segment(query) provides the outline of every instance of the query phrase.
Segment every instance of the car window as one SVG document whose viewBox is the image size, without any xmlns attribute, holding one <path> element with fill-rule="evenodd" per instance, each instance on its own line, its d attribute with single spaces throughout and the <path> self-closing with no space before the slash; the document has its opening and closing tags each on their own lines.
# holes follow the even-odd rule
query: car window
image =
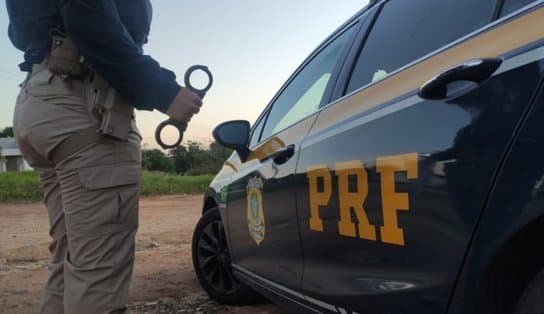
<svg viewBox="0 0 544 314">
<path fill-rule="evenodd" d="M 489 23 L 495 10 L 496 0 L 391 0 L 385 4 L 373 27 L 357 61 L 347 88 L 347 94 L 367 84 L 380 80 L 396 70 Z"/>
<path fill-rule="evenodd" d="M 318 110 L 322 101 L 333 71 L 340 55 L 347 42 L 357 27 L 353 26 L 335 39 L 319 52 L 297 75 L 281 93 L 272 105 L 263 133 L 261 138 L 265 139 L 310 115 Z"/>
<path fill-rule="evenodd" d="M 331 73 L 324 73 L 302 96 L 284 116 L 275 127 L 272 133 L 278 132 L 301 119 L 301 117 L 305 117 L 310 115 L 318 109 L 320 103 L 328 82 L 331 76 Z"/>
<path fill-rule="evenodd" d="M 267 115 L 263 115 L 263 119 L 262 117 L 255 125 L 252 130 L 249 147 L 252 147 L 256 145 L 259 141 L 263 126 L 264 126 L 265 116 Z"/>
<path fill-rule="evenodd" d="M 536 0 L 505 0 L 501 11 L 501 17 L 509 14 L 533 2 L 538 1 Z"/>
</svg>

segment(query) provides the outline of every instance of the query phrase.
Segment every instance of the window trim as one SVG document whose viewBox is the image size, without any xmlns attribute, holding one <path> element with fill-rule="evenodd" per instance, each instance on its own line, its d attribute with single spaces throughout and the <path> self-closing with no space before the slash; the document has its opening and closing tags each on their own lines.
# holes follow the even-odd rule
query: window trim
<svg viewBox="0 0 544 314">
<path fill-rule="evenodd" d="M 262 138 L 264 129 L 265 129 L 271 108 L 279 97 L 291 83 L 309 63 L 313 61 L 326 47 L 352 27 L 355 27 L 354 33 L 348 42 L 353 41 L 353 38 L 359 33 L 361 25 L 361 17 L 369 10 L 374 7 L 370 6 L 362 10 L 344 24 L 334 32 L 314 50 L 294 72 L 278 91 L 267 105 L 259 117 L 254 125 L 257 125 L 260 120 L 265 119 L 264 123 L 265 125 L 262 130 L 258 140 L 254 147 L 257 147 L 266 140 L 276 135 L 308 118 L 309 116 L 304 117 L 288 126 L 288 127 L 265 138 Z M 317 111 L 312 114 L 319 112 L 322 107 L 324 102 L 328 103 L 330 101 L 334 84 L 342 68 L 341 63 L 349 51 L 348 44 L 342 51 L 336 64 L 331 74 L 331 77 Z"/>
<path fill-rule="evenodd" d="M 504 6 L 504 4 L 506 0 L 499 0 L 497 2 L 493 16 L 493 20 L 497 20 L 500 16 L 502 10 Z"/>
<path fill-rule="evenodd" d="M 350 79 L 359 55 L 364 46 L 369 35 L 377 19 L 381 12 L 383 5 L 387 0 L 382 0 L 381 2 L 372 8 L 372 10 L 362 23 L 361 27 L 357 36 L 353 42 L 351 49 L 347 54 L 344 63 L 341 68 L 330 99 L 329 103 L 335 102 L 338 99 L 342 98 L 344 94 Z M 326 107 L 329 104 L 325 104 L 322 108 Z"/>
<path fill-rule="evenodd" d="M 390 73 L 380 81 L 370 83 L 359 88 L 348 94 L 345 93 L 359 50 L 363 48 L 375 22 L 379 16 L 381 9 L 386 2 L 391 0 L 371 0 L 369 5 L 361 10 L 341 26 L 319 45 L 297 69 L 293 73 L 277 92 L 272 99 L 265 107 L 252 127 L 251 132 L 253 132 L 256 125 L 263 119 L 268 119 L 268 115 L 271 107 L 284 90 L 305 66 L 323 49 L 333 40 L 350 27 L 358 22 L 361 22 L 360 27 L 356 32 L 357 36 L 353 41 L 354 43 L 347 54 L 347 57 L 343 65 L 334 71 L 339 70 L 334 78 L 334 86 L 330 92 L 328 103 L 321 106 L 314 114 L 317 114 L 323 110 L 330 107 L 375 84 L 379 84 L 384 80 L 424 61 L 482 33 L 493 29 L 511 20 L 519 15 L 528 13 L 544 5 L 544 0 L 537 0 L 507 15 L 500 17 L 500 12 L 505 0 L 499 0 L 498 11 L 498 15 L 494 15 L 491 22 L 460 38 L 427 54 L 416 60 Z M 263 128 L 255 145 L 249 148 L 251 149 L 260 146 L 264 140 L 270 139 L 262 137 Z M 367 19 L 363 21 L 363 15 L 369 11 Z M 307 117 L 292 124 L 295 125 L 309 117 Z M 367 25 L 368 21 L 371 21 L 371 25 Z M 352 54 L 356 55 L 352 59 Z"/>
<path fill-rule="evenodd" d="M 529 12 L 533 10 L 535 5 L 536 6 L 540 3 L 544 3 L 544 1 L 541 1 L 537 0 L 524 6 L 519 8 L 519 9 L 514 11 L 509 14 L 504 16 L 503 18 L 507 17 L 514 16 L 526 10 L 531 10 L 527 12 Z M 500 0 L 500 5 L 497 9 L 495 20 L 499 19 L 505 4 L 507 0 Z"/>
<path fill-rule="evenodd" d="M 260 139 L 262 135 L 264 128 L 265 121 L 268 117 L 268 115 L 269 111 L 267 107 L 266 110 L 264 110 L 256 121 L 253 125 L 250 132 L 250 136 L 248 146 L 251 149 L 258 146 L 261 142 Z M 260 131 L 260 134 L 258 134 L 258 137 L 254 145 L 251 145 L 251 140 L 257 127 L 262 121 L 263 125 L 263 126 Z"/>
<path fill-rule="evenodd" d="M 351 94 L 365 88 L 384 80 L 408 68 L 429 58 L 434 55 L 439 53 L 442 49 L 446 50 L 454 45 L 461 40 L 465 40 L 467 36 L 475 33 L 489 25 L 497 18 L 495 18 L 497 7 L 502 7 L 502 3 L 506 0 L 495 0 L 495 5 L 493 11 L 490 13 L 488 19 L 490 21 L 483 26 L 453 42 L 451 42 L 432 51 L 413 61 L 386 75 L 386 76 L 375 82 L 370 82 L 348 94 Z M 349 73 L 345 85 L 341 91 L 340 95 L 347 95 L 346 92 L 349 86 L 350 81 L 356 66 L 358 60 L 358 56 L 361 54 L 367 43 L 368 38 L 373 30 L 376 22 L 380 17 L 386 4 L 391 1 L 398 1 L 396 0 L 384 0 L 379 3 L 377 11 L 370 26 L 367 30 L 364 39 L 358 48 L 358 52 L 352 62 L 348 69 Z"/>
<path fill-rule="evenodd" d="M 359 92 L 383 81 L 409 68 L 435 56 L 453 47 L 478 35 L 484 32 L 487 32 L 512 20 L 516 17 L 533 11 L 543 6 L 544 6 L 544 0 L 537 0 L 501 18 L 493 20 L 489 23 L 474 31 L 427 54 L 417 59 L 390 73 L 386 76 L 378 81 L 369 83 L 349 93 L 345 94 L 351 75 L 349 76 L 347 81 L 341 86 L 337 86 L 341 91 L 342 96 L 323 107 L 320 111 L 346 99 Z M 342 71 L 352 71 L 356 63 L 356 59 L 344 67 Z M 385 2 L 392 1 L 390 0 L 383 0 L 376 6 L 380 6 L 380 11 Z M 363 49 L 366 43 L 365 39 L 360 49 Z M 369 34 L 372 28 L 369 28 L 367 31 Z M 376 20 L 379 16 L 379 13 L 375 18 Z M 502 2 L 504 0 L 498 0 Z"/>
<path fill-rule="evenodd" d="M 348 31 L 353 27 L 355 28 L 353 34 L 348 38 L 345 46 L 340 53 L 331 73 L 331 76 L 323 93 L 322 99 L 314 112 L 295 121 L 281 130 L 274 132 L 265 138 L 261 138 L 260 142 L 273 137 L 278 134 L 302 121 L 316 113 L 324 104 L 328 104 L 332 93 L 332 88 L 341 69 L 341 65 L 345 56 L 351 47 L 348 43 L 352 41 L 360 29 L 358 24 L 360 21 L 359 19 L 335 34 L 326 44 L 320 46 L 319 51 L 311 56 L 297 72 L 296 74 L 290 78 L 288 83 L 284 85 L 281 92 L 277 94 L 268 111 L 268 114 L 264 123 L 263 132 L 266 128 L 266 126 L 269 122 L 270 114 L 277 100 L 296 78 L 306 69 L 308 65 L 337 39 Z M 261 132 L 261 137 L 264 135 Z"/>
</svg>

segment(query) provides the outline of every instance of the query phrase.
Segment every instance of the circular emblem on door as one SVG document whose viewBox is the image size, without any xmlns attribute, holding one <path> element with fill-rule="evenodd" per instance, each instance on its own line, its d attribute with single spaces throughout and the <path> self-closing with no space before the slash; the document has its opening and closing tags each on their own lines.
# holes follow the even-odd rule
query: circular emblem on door
<svg viewBox="0 0 544 314">
<path fill-rule="evenodd" d="M 263 207 L 262 195 L 263 187 L 263 183 L 261 179 L 257 177 L 254 177 L 249 180 L 247 187 L 247 220 L 249 233 L 258 246 L 264 240 L 265 234 L 265 221 Z"/>
</svg>

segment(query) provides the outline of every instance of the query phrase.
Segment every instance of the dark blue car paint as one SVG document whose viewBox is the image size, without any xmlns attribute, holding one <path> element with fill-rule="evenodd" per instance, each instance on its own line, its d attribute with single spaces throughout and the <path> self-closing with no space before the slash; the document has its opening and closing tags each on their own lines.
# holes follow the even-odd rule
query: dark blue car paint
<svg viewBox="0 0 544 314">
<path fill-rule="evenodd" d="M 544 229 L 544 149 L 544 131 L 544 94 L 535 96 L 544 74 L 544 60 L 540 60 L 495 76 L 479 88 L 464 96 L 446 101 L 422 101 L 413 106 L 356 127 L 332 138 L 302 146 L 296 174 L 268 185 L 265 192 L 285 202 L 293 197 L 293 193 L 285 191 L 286 183 L 295 188 L 296 206 L 289 203 L 285 207 L 268 205 L 269 209 L 282 207 L 282 213 L 297 213 L 299 238 L 294 234 L 287 235 L 293 243 L 275 249 L 297 251 L 302 249 L 304 275 L 300 266 L 286 287 L 301 292 L 302 299 L 241 272 L 235 272 L 243 281 L 295 313 L 327 310 L 303 299 L 308 296 L 338 307 L 347 312 L 372 313 L 493 313 L 487 303 L 490 278 L 498 275 L 490 268 L 509 242 L 528 227 L 532 228 L 531 236 L 540 234 L 534 230 Z M 411 212 L 399 214 L 399 224 L 405 230 L 406 246 L 400 247 L 358 239 L 344 238 L 338 234 L 338 197 L 334 193 L 329 206 L 320 210 L 325 225 L 323 233 L 311 232 L 308 226 L 308 183 L 305 172 L 307 166 L 326 163 L 331 169 L 336 161 L 361 160 L 369 172 L 369 197 L 365 203 L 368 216 L 372 223 L 378 226 L 382 223 L 379 177 L 375 170 L 376 157 L 417 151 L 420 156 L 419 165 L 420 173 L 417 183 L 397 184 L 397 191 L 409 193 Z M 220 212 L 230 228 L 229 235 L 240 229 L 247 230 L 247 225 L 230 221 L 224 207 Z M 244 183 L 234 184 L 232 197 L 245 201 Z M 526 278 L 511 289 L 512 293 L 520 293 L 530 278 Z M 282 270 L 278 269 L 278 276 L 268 274 L 265 279 L 282 282 Z M 277 267 L 277 260 L 262 261 L 264 267 Z M 219 192 L 212 189 L 205 196 L 217 200 Z M 504 301 L 504 314 L 512 310 L 513 303 Z M 405 96 L 382 106 L 386 107 L 413 95 Z M 399 174 L 397 180 L 402 181 L 406 176 Z M 295 280 L 300 276 L 302 282 L 297 285 Z M 534 262 L 542 267 L 544 260 Z M 277 223 L 281 225 L 282 218 L 278 216 Z M 508 59 L 516 55 L 510 54 L 504 57 Z M 358 145 L 353 145 L 354 139 L 358 139 Z"/>
<path fill-rule="evenodd" d="M 538 245 L 544 237 L 544 198 L 542 181 L 544 176 L 544 134 L 543 130 L 544 116 L 544 95 L 542 85 L 526 120 L 521 127 L 505 160 L 492 192 L 486 205 L 459 278 L 457 288 L 453 296 L 449 313 L 509 313 L 513 311 L 517 299 L 532 277 L 544 264 L 544 258 L 541 247 Z M 544 74 L 544 61 L 534 65 Z M 502 294 L 510 297 L 501 299 L 496 297 L 500 288 Z"/>
</svg>

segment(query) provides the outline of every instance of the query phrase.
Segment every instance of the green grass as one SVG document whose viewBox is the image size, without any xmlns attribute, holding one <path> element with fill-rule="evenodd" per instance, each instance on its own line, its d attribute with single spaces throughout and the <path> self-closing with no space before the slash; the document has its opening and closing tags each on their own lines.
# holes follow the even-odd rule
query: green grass
<svg viewBox="0 0 544 314">
<path fill-rule="evenodd" d="M 5 173 L 0 173 L 0 202 L 33 202 L 42 200 L 43 194 L 36 172 L 7 172 Z"/>
<path fill-rule="evenodd" d="M 142 182 L 141 196 L 169 195 L 174 194 L 191 194 L 204 193 L 214 176 L 210 175 L 196 176 L 183 176 L 160 173 L 152 172 L 144 172 Z"/>
<path fill-rule="evenodd" d="M 143 172 L 141 196 L 153 196 L 177 194 L 192 194 L 203 193 L 213 178 L 213 175 L 197 176 L 181 176 L 155 172 Z M 14 173 L 10 172 L 8 173 L 0 173 L 0 202 L 34 202 L 42 200 L 43 194 L 36 172 L 28 172 Z"/>
</svg>

